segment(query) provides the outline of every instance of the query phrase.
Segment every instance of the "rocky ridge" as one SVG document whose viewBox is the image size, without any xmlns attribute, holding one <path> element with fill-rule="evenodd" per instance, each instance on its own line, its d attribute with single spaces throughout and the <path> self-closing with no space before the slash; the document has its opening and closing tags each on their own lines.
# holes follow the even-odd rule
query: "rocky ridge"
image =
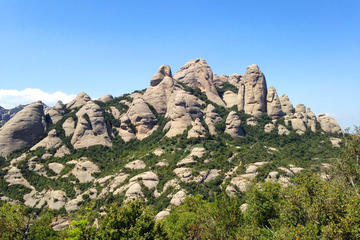
<svg viewBox="0 0 360 240">
<path fill-rule="evenodd" d="M 263 180 L 274 181 L 287 185 L 290 177 L 304 168 L 290 164 L 273 166 L 271 162 L 281 157 L 282 149 L 263 145 L 252 142 L 259 134 L 263 140 L 270 136 L 287 141 L 306 138 L 317 137 L 326 142 L 324 146 L 337 148 L 341 146 L 341 137 L 343 130 L 333 118 L 324 114 L 317 115 L 300 103 L 294 108 L 287 95 L 279 97 L 274 87 L 267 88 L 266 78 L 257 65 L 250 65 L 244 74 L 222 75 L 215 75 L 204 59 L 196 59 L 188 62 L 174 76 L 169 66 L 163 64 L 150 80 L 150 86 L 144 91 L 140 91 L 118 97 L 107 95 L 94 101 L 85 93 L 81 93 L 72 101 L 66 105 L 60 102 L 51 108 L 45 108 L 40 101 L 27 106 L 10 119 L 0 130 L 0 155 L 6 159 L 1 171 L 5 187 L 20 186 L 28 191 L 20 199 L 25 205 L 36 208 L 46 207 L 56 210 L 64 208 L 66 212 L 76 211 L 81 203 L 90 200 L 102 201 L 115 195 L 125 201 L 138 198 L 151 202 L 155 199 L 168 199 L 166 207 L 159 212 L 159 218 L 163 217 L 175 206 L 179 205 L 187 195 L 191 194 L 194 184 L 201 187 L 213 184 L 219 187 L 224 183 L 228 195 L 241 194 L 253 180 L 263 175 Z M 40 188 L 33 179 L 54 181 L 53 188 Z M 241 157 L 249 151 L 253 151 L 254 158 L 250 160 Z M 8 197 L 5 192 L 0 192 L 0 197 Z M 263 174 L 266 168 L 272 169 Z M 18 150 L 19 154 L 13 152 Z"/>
</svg>

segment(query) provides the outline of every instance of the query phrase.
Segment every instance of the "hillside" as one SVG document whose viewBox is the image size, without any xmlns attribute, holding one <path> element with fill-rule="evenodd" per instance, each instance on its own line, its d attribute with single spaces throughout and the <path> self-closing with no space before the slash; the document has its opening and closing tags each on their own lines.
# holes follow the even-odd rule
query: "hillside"
<svg viewBox="0 0 360 240">
<path fill-rule="evenodd" d="M 51 209 L 57 215 L 66 217 L 87 204 L 92 203 L 98 212 L 104 204 L 140 199 L 155 209 L 158 219 L 165 217 L 189 195 L 201 194 L 207 201 L 223 191 L 230 196 L 242 197 L 253 181 L 277 182 L 284 186 L 289 186 L 290 178 L 306 169 L 315 172 L 325 181 L 328 177 L 328 171 L 333 160 L 339 158 L 344 132 L 333 118 L 324 114 L 316 115 L 301 103 L 294 107 L 286 94 L 279 97 L 274 87 L 268 87 L 265 77 L 257 65 L 250 65 L 244 74 L 215 75 L 204 59 L 198 59 L 187 62 L 174 76 L 169 66 L 163 65 L 151 79 L 149 88 L 117 97 L 107 95 L 94 101 L 85 93 L 80 93 L 72 102 L 65 104 L 59 102 L 51 108 L 45 108 L 41 102 L 30 104 L 10 118 L 0 129 L 0 200 L 8 202 L 20 202 L 33 209 Z"/>
</svg>

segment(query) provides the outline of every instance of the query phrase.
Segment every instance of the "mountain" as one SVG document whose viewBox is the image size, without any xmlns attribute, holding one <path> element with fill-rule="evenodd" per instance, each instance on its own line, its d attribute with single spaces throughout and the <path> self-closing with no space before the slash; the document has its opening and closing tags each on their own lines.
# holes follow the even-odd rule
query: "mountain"
<svg viewBox="0 0 360 240">
<path fill-rule="evenodd" d="M 267 85 L 266 78 L 257 65 L 250 65 L 243 75 L 235 74 L 228 76 L 214 74 L 204 59 L 198 59 L 187 62 L 174 76 L 169 66 L 163 64 L 150 80 L 150 86 L 144 90 L 116 97 L 108 95 L 94 101 L 85 93 L 78 94 L 75 99 L 65 105 L 60 102 L 50 108 L 38 102 L 26 106 L 6 122 L 0 129 L 0 196 L 3 201 L 20 202 L 34 209 L 48 208 L 55 211 L 59 216 L 66 216 L 88 202 L 95 201 L 98 211 L 104 203 L 142 199 L 157 210 L 159 219 L 164 217 L 187 196 L 199 193 L 208 198 L 224 189 L 229 196 L 242 196 L 253 179 L 278 182 L 286 186 L 289 182 L 290 177 L 306 169 L 317 171 L 324 180 L 327 176 L 326 171 L 332 159 L 339 156 L 343 132 L 336 120 L 325 114 L 316 115 L 301 103 L 294 108 L 287 95 L 278 96 L 275 88 Z"/>
<path fill-rule="evenodd" d="M 6 109 L 0 106 L 0 127 L 11 118 L 18 112 L 23 109 L 25 105 L 20 105 L 16 107 L 11 109 Z"/>
</svg>

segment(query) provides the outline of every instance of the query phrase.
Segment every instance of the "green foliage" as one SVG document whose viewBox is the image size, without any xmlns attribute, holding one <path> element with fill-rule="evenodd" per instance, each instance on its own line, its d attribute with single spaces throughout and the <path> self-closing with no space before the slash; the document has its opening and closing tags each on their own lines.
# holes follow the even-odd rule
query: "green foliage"
<svg viewBox="0 0 360 240">
<path fill-rule="evenodd" d="M 221 98 L 223 98 L 223 94 L 227 91 L 231 91 L 237 94 L 238 92 L 238 88 L 235 86 L 227 82 L 224 82 L 222 88 L 218 88 L 218 87 L 216 88 L 218 93 Z"/>
</svg>

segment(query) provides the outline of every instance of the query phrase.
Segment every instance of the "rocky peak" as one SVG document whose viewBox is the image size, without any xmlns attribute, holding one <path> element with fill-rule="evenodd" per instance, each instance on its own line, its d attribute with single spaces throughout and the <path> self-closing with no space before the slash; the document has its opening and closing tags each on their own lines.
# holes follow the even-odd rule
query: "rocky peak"
<svg viewBox="0 0 360 240">
<path fill-rule="evenodd" d="M 166 65 L 161 65 L 159 68 L 157 73 L 151 78 L 150 83 L 151 86 L 155 86 L 159 84 L 165 77 L 169 77 L 172 78 L 172 75 L 170 66 Z"/>
<path fill-rule="evenodd" d="M 240 98 L 243 100 L 239 106 L 239 110 L 244 110 L 248 114 L 258 117 L 265 113 L 267 108 L 266 99 L 267 91 L 266 80 L 264 75 L 256 64 L 251 64 L 246 70 L 245 74 L 240 77 L 240 83 L 243 87 L 242 91 L 239 91 Z"/>
<path fill-rule="evenodd" d="M 189 61 L 174 75 L 174 79 L 184 83 L 190 87 L 194 88 L 198 88 L 204 92 L 207 96 L 209 100 L 214 102 L 219 105 L 226 106 L 222 100 L 219 96 L 213 81 L 213 73 L 211 69 L 205 60 L 198 58 L 198 59 Z"/>
<path fill-rule="evenodd" d="M 267 97 L 267 112 L 270 118 L 276 119 L 280 118 L 283 114 L 281 107 L 281 103 L 276 91 L 276 90 L 274 87 L 270 86 L 268 90 Z"/>
<path fill-rule="evenodd" d="M 66 105 L 66 108 L 71 109 L 72 109 L 83 106 L 85 104 L 92 99 L 86 94 L 87 93 L 82 92 L 78 94 L 75 99 L 74 99 Z"/>
<path fill-rule="evenodd" d="M 290 115 L 294 113 L 294 108 L 288 96 L 284 94 L 284 95 L 281 96 L 280 100 L 281 104 L 281 108 L 283 112 L 287 115 Z"/>
</svg>

